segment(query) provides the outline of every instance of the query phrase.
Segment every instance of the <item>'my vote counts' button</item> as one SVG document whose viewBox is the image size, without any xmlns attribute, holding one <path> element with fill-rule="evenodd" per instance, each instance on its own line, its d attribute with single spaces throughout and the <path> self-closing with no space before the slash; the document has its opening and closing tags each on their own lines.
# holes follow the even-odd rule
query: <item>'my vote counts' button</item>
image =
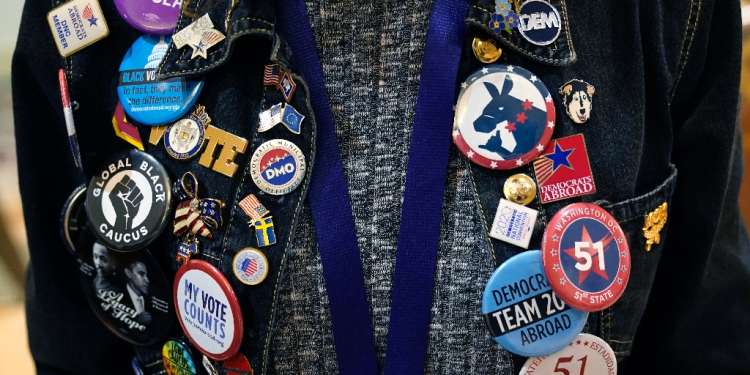
<svg viewBox="0 0 750 375">
<path fill-rule="evenodd" d="M 564 303 L 552 290 L 543 271 L 540 250 L 534 250 L 521 253 L 504 262 L 491 276 L 484 291 L 482 307 L 485 322 L 494 340 L 507 350 L 522 356 L 544 356 L 562 349 L 579 334 L 585 324 L 588 313 L 574 309 Z"/>
</svg>

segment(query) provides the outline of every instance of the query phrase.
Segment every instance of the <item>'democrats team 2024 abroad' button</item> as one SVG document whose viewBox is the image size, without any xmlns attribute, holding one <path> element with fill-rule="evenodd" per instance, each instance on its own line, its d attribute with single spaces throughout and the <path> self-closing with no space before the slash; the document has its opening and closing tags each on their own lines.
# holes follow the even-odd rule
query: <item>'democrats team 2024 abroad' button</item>
<svg viewBox="0 0 750 375">
<path fill-rule="evenodd" d="M 539 250 L 525 251 L 509 259 L 496 269 L 485 287 L 482 304 L 482 312 L 486 324 L 494 340 L 508 351 L 524 356 L 541 356 L 553 353 L 563 348 L 580 333 L 585 324 L 588 313 L 571 308 L 552 291 L 542 269 L 541 254 Z"/>
<path fill-rule="evenodd" d="M 156 71 L 168 49 L 171 39 L 164 36 L 144 35 L 135 41 L 126 54 L 119 68 L 120 74 L 118 85 L 118 95 L 124 110 L 129 117 L 143 124 L 152 126 L 172 123 L 184 115 L 195 103 L 203 87 L 203 79 L 186 79 L 181 77 L 171 78 L 164 80 L 156 80 Z"/>
<path fill-rule="evenodd" d="M 509 169 L 516 168 L 530 162 L 542 152 L 552 136 L 555 124 L 555 108 L 549 91 L 539 78 L 530 72 L 517 66 L 501 64 L 492 64 L 475 71 L 461 85 L 461 89 L 456 106 L 452 138 L 458 149 L 471 161 L 486 168 L 495 169 Z"/>
<path fill-rule="evenodd" d="M 588 203 L 574 203 L 563 208 L 552 217 L 544 233 L 542 244 L 542 258 L 545 272 L 553 289 L 565 302 L 578 309 L 591 312 L 602 310 L 612 305 L 623 294 L 629 279 L 631 262 L 629 248 L 626 237 L 615 218 L 601 207 Z"/>
<path fill-rule="evenodd" d="M 152 155 L 136 150 L 131 150 L 111 156 L 95 171 L 87 190 L 86 207 L 89 223 L 94 234 L 99 241 L 109 248 L 121 251 L 135 251 L 143 248 L 153 242 L 167 224 L 171 200 L 171 182 L 165 168 Z"/>
</svg>

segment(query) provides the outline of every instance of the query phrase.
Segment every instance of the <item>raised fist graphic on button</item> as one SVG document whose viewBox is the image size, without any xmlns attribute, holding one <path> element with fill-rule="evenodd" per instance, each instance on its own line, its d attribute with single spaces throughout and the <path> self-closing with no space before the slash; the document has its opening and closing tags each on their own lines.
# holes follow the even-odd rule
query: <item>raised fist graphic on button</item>
<svg viewBox="0 0 750 375">
<path fill-rule="evenodd" d="M 140 204 L 143 199 L 143 196 L 135 181 L 131 179 L 128 175 L 125 175 L 115 186 L 111 193 L 119 199 L 112 199 L 112 203 L 116 213 L 115 230 L 121 232 L 126 231 L 131 229 L 132 218 L 136 216 Z"/>
</svg>

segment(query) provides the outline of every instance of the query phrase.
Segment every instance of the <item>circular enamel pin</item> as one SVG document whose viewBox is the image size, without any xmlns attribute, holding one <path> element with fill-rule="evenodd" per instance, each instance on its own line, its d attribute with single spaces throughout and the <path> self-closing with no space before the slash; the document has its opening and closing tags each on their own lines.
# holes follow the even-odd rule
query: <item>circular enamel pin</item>
<svg viewBox="0 0 750 375">
<path fill-rule="evenodd" d="M 561 350 L 548 356 L 528 358 L 518 375 L 549 374 L 560 373 L 565 374 L 588 375 L 617 375 L 617 361 L 614 352 L 607 343 L 598 337 L 590 334 L 581 334 Z"/>
<path fill-rule="evenodd" d="M 574 203 L 565 207 L 554 215 L 550 221 L 544 234 L 542 244 L 542 258 L 545 272 L 553 289 L 565 302 L 578 309 L 586 311 L 599 311 L 611 306 L 621 295 L 626 287 L 630 272 L 630 253 L 626 237 L 615 218 L 599 206 L 587 203 Z"/>
<path fill-rule="evenodd" d="M 486 66 L 470 75 L 462 84 L 456 107 L 453 130 L 453 140 L 457 147 L 469 160 L 483 167 L 494 169 L 512 169 L 526 164 L 541 154 L 552 135 L 555 125 L 555 110 L 551 95 L 541 80 L 527 70 L 514 65 L 495 64 Z"/>
<path fill-rule="evenodd" d="M 290 192 L 297 188 L 304 178 L 306 169 L 306 163 L 305 158 L 301 150 L 292 142 L 282 139 L 274 139 L 261 144 L 254 153 L 251 159 L 251 176 L 256 185 L 263 191 L 272 195 L 282 195 Z"/>
<path fill-rule="evenodd" d="M 124 20 L 133 27 L 147 34 L 168 35 L 174 31 L 180 12 L 182 1 L 175 0 L 171 2 L 158 0 L 150 1 L 115 0 L 115 4 L 118 11 Z"/>
<path fill-rule="evenodd" d="M 109 248 L 122 251 L 133 251 L 141 249 L 153 242 L 167 224 L 171 198 L 171 183 L 165 168 L 152 155 L 136 150 L 129 150 L 109 158 L 95 171 L 87 190 L 86 207 L 90 226 L 97 239 Z"/>
<path fill-rule="evenodd" d="M 160 266 L 150 252 L 145 249 L 135 252 L 119 252 L 109 249 L 98 242 L 87 232 L 76 245 L 78 259 L 77 276 L 84 295 L 92 311 L 105 326 L 122 339 L 137 345 L 148 345 L 157 343 L 167 335 L 172 326 L 173 314 L 170 286 Z"/>
<path fill-rule="evenodd" d="M 238 351 L 242 341 L 243 323 L 240 307 L 236 296 L 228 281 L 218 269 L 205 261 L 190 259 L 188 263 L 178 269 L 174 282 L 174 301 L 177 315 L 183 330 L 198 350 L 209 358 L 219 361 L 224 361 L 234 356 Z"/>
<path fill-rule="evenodd" d="M 64 204 L 60 219 L 60 229 L 63 239 L 63 243 L 67 249 L 72 254 L 76 255 L 75 246 L 78 238 L 85 229 L 87 224 L 85 205 L 86 193 L 86 185 L 81 185 L 73 191 Z"/>
<path fill-rule="evenodd" d="M 162 358 L 165 369 L 168 375 L 196 375 L 197 371 L 195 363 L 189 350 L 183 343 L 175 340 L 169 340 L 164 345 L 162 349 Z"/>
<path fill-rule="evenodd" d="M 245 284 L 250 285 L 256 285 L 262 282 L 266 277 L 268 273 L 268 261 L 264 254 L 255 248 L 246 248 L 241 250 L 235 255 L 233 263 L 233 270 L 236 277 Z"/>
<path fill-rule="evenodd" d="M 522 36 L 528 41 L 533 44 L 542 46 L 550 44 L 556 40 L 560 33 L 561 29 L 561 20 L 560 15 L 556 8 L 547 2 L 542 0 L 528 0 L 521 5 L 518 14 L 519 24 L 518 29 Z"/>
<path fill-rule="evenodd" d="M 541 255 L 539 249 L 521 253 L 509 259 L 496 269 L 490 278 L 484 290 L 482 305 L 484 320 L 494 340 L 508 351 L 524 356 L 544 356 L 555 352 L 563 348 L 579 334 L 585 325 L 588 313 L 572 308 L 556 295 L 551 288 L 542 268 Z"/>
<path fill-rule="evenodd" d="M 119 68 L 120 74 L 117 92 L 119 96 L 120 102 L 128 117 L 133 119 L 144 125 L 161 125 L 174 122 L 184 115 L 195 103 L 203 87 L 203 80 L 190 80 L 180 77 L 171 78 L 164 80 L 156 80 L 156 71 L 168 49 L 171 39 L 165 36 L 144 35 L 135 41 L 126 54 Z"/>
<path fill-rule="evenodd" d="M 179 120 L 175 123 L 167 128 L 164 138 L 164 142 L 167 153 L 173 158 L 183 160 L 189 159 L 195 156 L 200 150 L 205 139 L 205 129 L 212 121 L 206 112 L 204 106 L 198 105 L 195 111 L 189 115 Z"/>
</svg>

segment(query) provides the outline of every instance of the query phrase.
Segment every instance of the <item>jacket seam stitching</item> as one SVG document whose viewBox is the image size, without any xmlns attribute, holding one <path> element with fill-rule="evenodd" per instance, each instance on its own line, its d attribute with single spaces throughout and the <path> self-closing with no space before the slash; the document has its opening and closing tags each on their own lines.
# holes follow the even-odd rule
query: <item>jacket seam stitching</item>
<svg viewBox="0 0 750 375">
<path fill-rule="evenodd" d="M 572 44 L 567 13 L 566 5 L 564 0 L 561 1 L 563 17 L 565 25 L 565 33 L 566 43 L 571 54 L 571 57 L 560 59 L 552 59 L 543 57 L 529 51 L 515 44 L 503 36 L 496 34 L 497 38 L 501 39 L 507 43 L 513 48 L 520 52 L 529 54 L 538 59 L 551 62 L 562 62 L 571 60 L 575 54 Z M 488 10 L 472 4 L 472 7 L 489 14 Z M 469 20 L 474 21 L 478 25 L 483 25 L 480 21 L 470 16 Z"/>
<path fill-rule="evenodd" d="M 682 74 L 689 58 L 690 51 L 697 29 L 700 16 L 700 11 L 702 7 L 702 0 L 698 0 L 697 7 L 694 9 L 695 0 L 691 0 L 690 11 L 686 24 L 686 30 L 682 45 L 683 49 L 680 53 L 680 58 L 677 77 L 672 86 L 669 101 L 670 106 L 675 96 L 677 86 L 681 79 Z M 688 33 L 690 35 L 690 39 L 688 42 Z M 693 15 L 695 16 L 693 20 Z"/>
<path fill-rule="evenodd" d="M 474 177 L 472 165 L 468 165 L 464 164 L 464 167 L 468 167 L 468 168 L 476 202 L 478 206 L 481 219 L 484 226 L 484 232 L 485 234 L 489 233 L 489 230 L 483 208 Z M 493 244 L 491 238 L 487 234 L 487 242 L 489 243 L 494 265 L 496 268 L 498 265 L 498 261 L 496 257 Z M 461 158 L 465 164 L 467 162 L 465 159 Z"/>
</svg>

